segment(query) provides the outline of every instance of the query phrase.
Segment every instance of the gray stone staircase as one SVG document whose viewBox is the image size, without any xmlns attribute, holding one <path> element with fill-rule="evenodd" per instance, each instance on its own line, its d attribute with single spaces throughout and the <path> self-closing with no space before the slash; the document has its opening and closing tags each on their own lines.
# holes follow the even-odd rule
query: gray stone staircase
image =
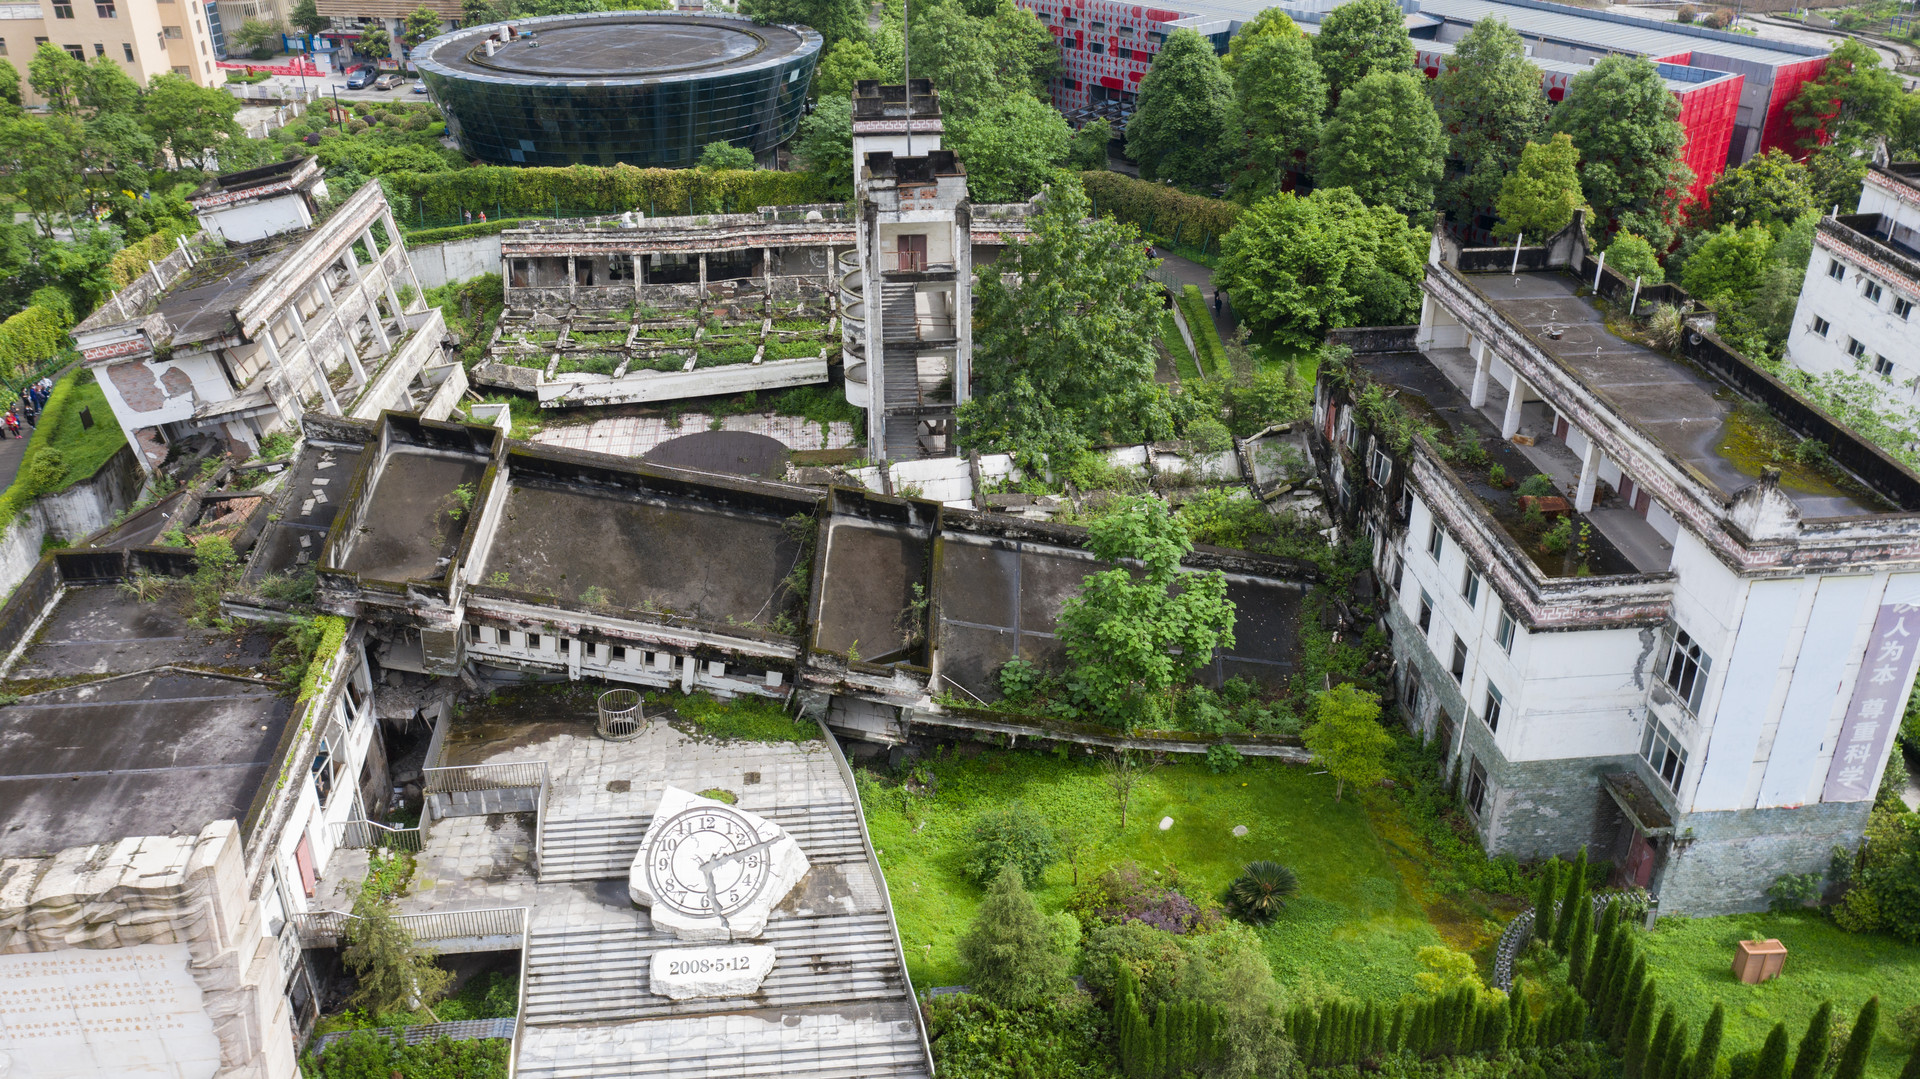
<svg viewBox="0 0 1920 1079">
<path fill-rule="evenodd" d="M 522 1005 L 526 1023 L 538 1025 L 594 1023 L 737 1012 L 743 1001 L 725 998 L 674 1001 L 646 992 L 646 973 L 651 954 L 663 948 L 688 946 L 664 932 L 624 925 L 536 930 L 527 939 L 527 993 Z M 752 1001 L 753 1008 L 814 1007 L 822 1002 L 899 1001 L 905 996 L 887 915 L 879 911 L 866 914 L 792 915 L 774 918 L 756 943 L 774 945 L 777 955 L 774 968 Z"/>
<path fill-rule="evenodd" d="M 556 819 L 543 822 L 540 881 L 564 883 L 626 878 L 652 816 L 643 816 Z M 795 807 L 761 814 L 788 830 L 813 865 L 864 861 L 866 857 L 854 804 Z"/>
<path fill-rule="evenodd" d="M 917 1037 L 907 1033 L 913 1021 L 903 1004 L 863 1007 L 870 1014 L 859 1026 L 860 1039 L 846 1044 L 799 1048 L 772 1040 L 739 1040 L 723 1035 L 685 1044 L 630 1046 L 618 1055 L 602 1055 L 558 1061 L 520 1057 L 515 1079 L 645 1079 L 659 1075 L 681 1079 L 923 1079 L 929 1074 Z"/>
<path fill-rule="evenodd" d="M 908 283 L 882 283 L 882 340 L 888 342 L 917 340 L 919 336 L 916 291 L 915 285 Z"/>
</svg>

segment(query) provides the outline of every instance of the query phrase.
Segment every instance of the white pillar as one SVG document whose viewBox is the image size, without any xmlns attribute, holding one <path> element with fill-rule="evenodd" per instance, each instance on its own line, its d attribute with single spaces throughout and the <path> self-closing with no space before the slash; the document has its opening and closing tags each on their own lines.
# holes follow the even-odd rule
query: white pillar
<svg viewBox="0 0 1920 1079">
<path fill-rule="evenodd" d="M 1484 407 L 1487 401 L 1489 373 L 1491 357 L 1489 347 L 1484 339 L 1470 338 L 1470 352 L 1475 360 L 1475 368 L 1469 396 L 1470 405 L 1475 408 Z"/>
<path fill-rule="evenodd" d="M 356 388 L 365 384 L 367 380 L 366 373 L 357 356 L 352 337 L 340 315 L 332 290 L 323 272 L 317 279 L 321 289 L 321 293 L 328 310 L 334 333 L 339 334 L 346 360 L 354 376 Z"/>
<path fill-rule="evenodd" d="M 1522 397 L 1524 384 L 1519 373 L 1516 369 L 1511 375 L 1508 388 L 1509 392 L 1501 429 L 1501 438 L 1509 440 L 1518 432 L 1521 416 Z"/>
<path fill-rule="evenodd" d="M 1587 513 L 1592 509 L 1597 481 L 1597 472 L 1600 455 L 1596 441 L 1589 435 L 1582 457 L 1582 466 L 1578 484 L 1575 502 L 1576 512 Z"/>
<path fill-rule="evenodd" d="M 297 300 L 287 308 L 288 316 L 301 340 L 318 381 L 326 413 L 332 416 L 342 416 L 342 410 L 331 388 L 328 373 L 308 334 L 304 320 L 299 313 Z"/>
</svg>

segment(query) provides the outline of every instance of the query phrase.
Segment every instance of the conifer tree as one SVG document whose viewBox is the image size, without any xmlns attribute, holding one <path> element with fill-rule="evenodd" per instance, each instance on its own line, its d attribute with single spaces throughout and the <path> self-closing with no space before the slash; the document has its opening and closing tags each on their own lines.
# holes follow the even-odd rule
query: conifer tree
<svg viewBox="0 0 1920 1079">
<path fill-rule="evenodd" d="M 1920 1079 L 1920 1040 L 1916 1040 L 1915 1045 L 1898 1079 Z M 1766 1079 L 1766 1077 L 1756 1077 L 1756 1079 Z"/>
<path fill-rule="evenodd" d="M 1687 1046 L 1692 1038 L 1685 1022 L 1676 1022 L 1672 1036 L 1667 1047 L 1661 1071 L 1661 1079 L 1684 1079 L 1685 1060 L 1687 1055 Z"/>
<path fill-rule="evenodd" d="M 1668 1049 L 1673 1037 L 1677 1018 L 1673 1008 L 1670 1004 L 1663 1013 L 1650 1043 L 1647 1055 L 1643 1063 L 1641 1073 L 1643 1079 L 1663 1079 L 1662 1071 Z"/>
<path fill-rule="evenodd" d="M 1830 1001 L 1823 1001 L 1811 1019 L 1806 1033 L 1800 1043 L 1791 1074 L 1791 1079 L 1820 1079 L 1828 1056 L 1832 1022 L 1832 1006 Z"/>
<path fill-rule="evenodd" d="M 1584 846 L 1566 876 L 1559 912 L 1556 918 L 1552 944 L 1555 950 L 1563 956 L 1568 954 L 1569 942 L 1578 904 L 1585 902 L 1586 888 L 1586 852 Z"/>
<path fill-rule="evenodd" d="M 1698 1046 L 1694 1053 L 1693 1066 L 1689 1073 L 1690 1079 L 1714 1079 L 1725 1022 L 1725 1009 L 1721 1003 L 1716 1002 L 1705 1026 Z"/>
<path fill-rule="evenodd" d="M 1593 940 L 1591 904 L 1583 898 L 1575 912 L 1569 950 L 1569 982 L 1576 992 L 1583 986 L 1592 954 Z"/>
<path fill-rule="evenodd" d="M 1788 1057 L 1789 1036 L 1784 1023 L 1776 1023 L 1770 1032 L 1761 1050 L 1750 1079 L 1786 1079 L 1786 1068 Z"/>
<path fill-rule="evenodd" d="M 1386 1046 L 1387 1051 L 1404 1051 L 1405 1047 L 1407 1008 L 1404 1003 L 1394 1011 Z"/>
<path fill-rule="evenodd" d="M 1402 1051 L 1417 1057 L 1424 1055 L 1426 1031 L 1426 1004 L 1414 1004 L 1409 1012 L 1404 1035 L 1404 1040 L 1400 1047 Z"/>
<path fill-rule="evenodd" d="M 1627 980 L 1627 992 L 1611 1015 L 1607 1033 L 1607 1038 L 1610 1051 L 1618 1054 L 1623 1048 L 1626 1031 L 1630 1023 L 1632 1008 L 1636 1006 L 1640 996 L 1650 991 L 1644 956 L 1636 955 Z"/>
<path fill-rule="evenodd" d="M 1535 939 L 1550 942 L 1554 930 L 1555 908 L 1559 885 L 1560 862 L 1557 856 L 1548 860 L 1539 871 L 1534 900 L 1535 915 L 1533 933 Z"/>
<path fill-rule="evenodd" d="M 1651 1044 L 1656 993 L 1649 990 L 1638 1000 L 1630 1023 L 1623 1063 L 1623 1076 L 1627 1079 L 1643 1079 L 1647 1059 Z"/>
<path fill-rule="evenodd" d="M 1591 1005 L 1598 1006 L 1600 999 L 1606 991 L 1611 977 L 1619 962 L 1622 951 L 1626 946 L 1626 933 L 1622 927 L 1616 926 L 1610 934 L 1601 938 L 1596 947 L 1595 960 L 1590 966 L 1582 995 Z"/>
<path fill-rule="evenodd" d="M 1602 1033 L 1610 1029 L 1617 1006 L 1627 992 L 1632 960 L 1632 947 L 1625 934 L 1617 934 L 1614 954 L 1609 963 L 1609 972 L 1604 986 L 1594 999 L 1596 1024 Z"/>
<path fill-rule="evenodd" d="M 1880 1009 L 1879 996 L 1871 996 L 1859 1013 L 1839 1061 L 1833 1072 L 1832 1079 L 1864 1079 L 1868 1059 L 1877 1029 Z"/>
</svg>

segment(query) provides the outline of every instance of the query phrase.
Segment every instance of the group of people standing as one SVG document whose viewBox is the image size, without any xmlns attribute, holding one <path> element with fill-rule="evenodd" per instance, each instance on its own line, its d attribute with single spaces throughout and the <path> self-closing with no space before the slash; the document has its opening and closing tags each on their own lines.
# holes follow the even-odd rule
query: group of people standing
<svg viewBox="0 0 1920 1079">
<path fill-rule="evenodd" d="M 29 434 L 52 391 L 53 383 L 51 378 L 42 378 L 21 391 L 17 398 L 0 418 L 0 438 L 13 437 L 25 437 Z"/>
</svg>

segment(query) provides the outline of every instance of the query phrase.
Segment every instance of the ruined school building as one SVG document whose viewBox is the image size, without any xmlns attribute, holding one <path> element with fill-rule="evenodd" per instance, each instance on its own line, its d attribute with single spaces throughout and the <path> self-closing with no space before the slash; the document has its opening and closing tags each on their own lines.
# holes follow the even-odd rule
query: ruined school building
<svg viewBox="0 0 1920 1079">
<path fill-rule="evenodd" d="M 1635 286 L 1587 257 L 1577 222 L 1545 247 L 1463 250 L 1441 236 L 1431 248 L 1419 326 L 1337 334 L 1357 350 L 1351 364 L 1325 370 L 1316 389 L 1313 444 L 1338 506 L 1369 537 L 1391 600 L 1385 622 L 1398 663 L 1398 692 L 1410 726 L 1439 743 L 1487 850 L 1527 859 L 1587 848 L 1617 864 L 1621 882 L 1653 889 L 1663 912 L 1712 913 L 1756 908 L 1779 875 L 1824 872 L 1834 847 L 1859 842 L 1910 691 L 1920 639 L 1920 478 L 1718 341 L 1705 318 L 1690 319 L 1675 357 L 1611 332 L 1604 323 L 1635 303 Z M 1636 303 L 1691 303 L 1678 288 L 1642 289 Z M 1539 473 L 1551 479 L 1542 498 L 1523 497 L 1517 482 Z M 1616 311 L 1604 317 L 1589 294 L 1596 282 Z"/>
</svg>

